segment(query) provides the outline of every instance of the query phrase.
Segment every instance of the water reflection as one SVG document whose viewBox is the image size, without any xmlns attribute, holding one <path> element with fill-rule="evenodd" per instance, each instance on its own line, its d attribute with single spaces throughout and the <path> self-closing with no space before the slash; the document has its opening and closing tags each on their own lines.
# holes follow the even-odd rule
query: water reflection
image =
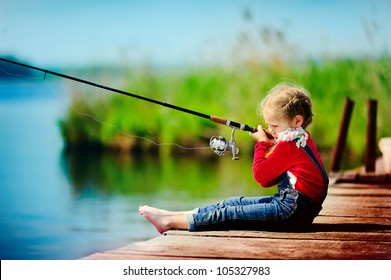
<svg viewBox="0 0 391 280">
<path fill-rule="evenodd" d="M 167 204 L 171 209 L 185 207 L 192 208 L 199 206 L 198 203 L 235 195 L 257 195 L 264 194 L 265 190 L 260 189 L 253 180 L 251 172 L 251 158 L 247 158 L 240 161 L 231 161 L 229 157 L 214 160 L 190 157 L 168 157 L 162 158 L 150 156 L 136 157 L 129 155 L 119 156 L 97 150 L 63 152 L 61 164 L 63 170 L 73 188 L 74 196 L 79 198 L 94 196 L 139 196 L 144 198 L 143 203 L 156 203 L 160 205 Z"/>
</svg>

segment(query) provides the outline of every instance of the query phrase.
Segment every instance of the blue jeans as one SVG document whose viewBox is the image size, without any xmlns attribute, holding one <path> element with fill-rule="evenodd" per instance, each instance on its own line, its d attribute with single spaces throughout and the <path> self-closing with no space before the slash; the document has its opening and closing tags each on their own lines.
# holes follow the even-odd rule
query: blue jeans
<svg viewBox="0 0 391 280">
<path fill-rule="evenodd" d="M 290 218 L 297 208 L 297 200 L 299 196 L 299 192 L 293 189 L 289 181 L 288 175 L 285 172 L 281 177 L 278 187 L 278 193 L 273 196 L 253 197 L 233 197 L 212 205 L 199 208 L 197 213 L 187 215 L 189 231 L 217 230 L 238 229 L 261 229 L 265 227 L 276 225 Z"/>
</svg>

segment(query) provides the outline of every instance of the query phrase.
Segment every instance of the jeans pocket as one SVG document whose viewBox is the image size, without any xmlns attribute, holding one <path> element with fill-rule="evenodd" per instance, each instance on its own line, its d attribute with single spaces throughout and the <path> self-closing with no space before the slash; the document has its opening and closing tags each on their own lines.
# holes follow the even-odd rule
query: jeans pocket
<svg viewBox="0 0 391 280">
<path fill-rule="evenodd" d="M 286 189 L 280 192 L 279 202 L 280 208 L 280 216 L 283 220 L 287 219 L 294 213 L 297 208 L 297 202 L 299 194 L 300 193 L 296 190 L 289 188 Z"/>
</svg>

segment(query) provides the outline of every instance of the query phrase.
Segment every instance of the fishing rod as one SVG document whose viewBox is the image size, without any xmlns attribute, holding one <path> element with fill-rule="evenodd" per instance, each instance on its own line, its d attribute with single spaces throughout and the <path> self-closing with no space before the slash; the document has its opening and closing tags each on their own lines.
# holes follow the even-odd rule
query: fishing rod
<svg viewBox="0 0 391 280">
<path fill-rule="evenodd" d="M 29 65 L 0 57 L 0 60 L 6 62 L 42 72 L 44 73 L 44 80 L 48 74 L 56 76 L 88 85 L 110 91 L 131 97 L 166 107 L 172 109 L 204 118 L 216 123 L 225 125 L 232 128 L 230 141 L 221 136 L 213 136 L 210 140 L 210 147 L 219 157 L 227 152 L 232 152 L 232 159 L 235 160 L 239 159 L 238 156 L 239 150 L 236 144 L 234 137 L 235 130 L 238 129 L 255 133 L 258 131 L 257 128 L 249 126 L 249 125 L 229 120 L 221 117 L 210 115 L 175 105 L 150 98 L 139 95 L 129 92 L 99 84 L 86 80 L 41 68 Z M 267 137 L 270 139 L 274 138 L 267 130 L 263 129 Z"/>
</svg>

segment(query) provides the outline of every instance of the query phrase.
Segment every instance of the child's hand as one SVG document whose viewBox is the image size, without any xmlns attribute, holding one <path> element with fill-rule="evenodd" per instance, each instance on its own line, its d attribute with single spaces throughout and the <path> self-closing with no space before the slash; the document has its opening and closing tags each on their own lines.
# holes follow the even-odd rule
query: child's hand
<svg viewBox="0 0 391 280">
<path fill-rule="evenodd" d="M 249 133 L 250 135 L 255 141 L 260 142 L 264 141 L 270 143 L 271 141 L 266 135 L 261 125 L 258 125 L 257 130 L 258 128 L 258 131 L 254 133 L 251 132 Z"/>
</svg>

